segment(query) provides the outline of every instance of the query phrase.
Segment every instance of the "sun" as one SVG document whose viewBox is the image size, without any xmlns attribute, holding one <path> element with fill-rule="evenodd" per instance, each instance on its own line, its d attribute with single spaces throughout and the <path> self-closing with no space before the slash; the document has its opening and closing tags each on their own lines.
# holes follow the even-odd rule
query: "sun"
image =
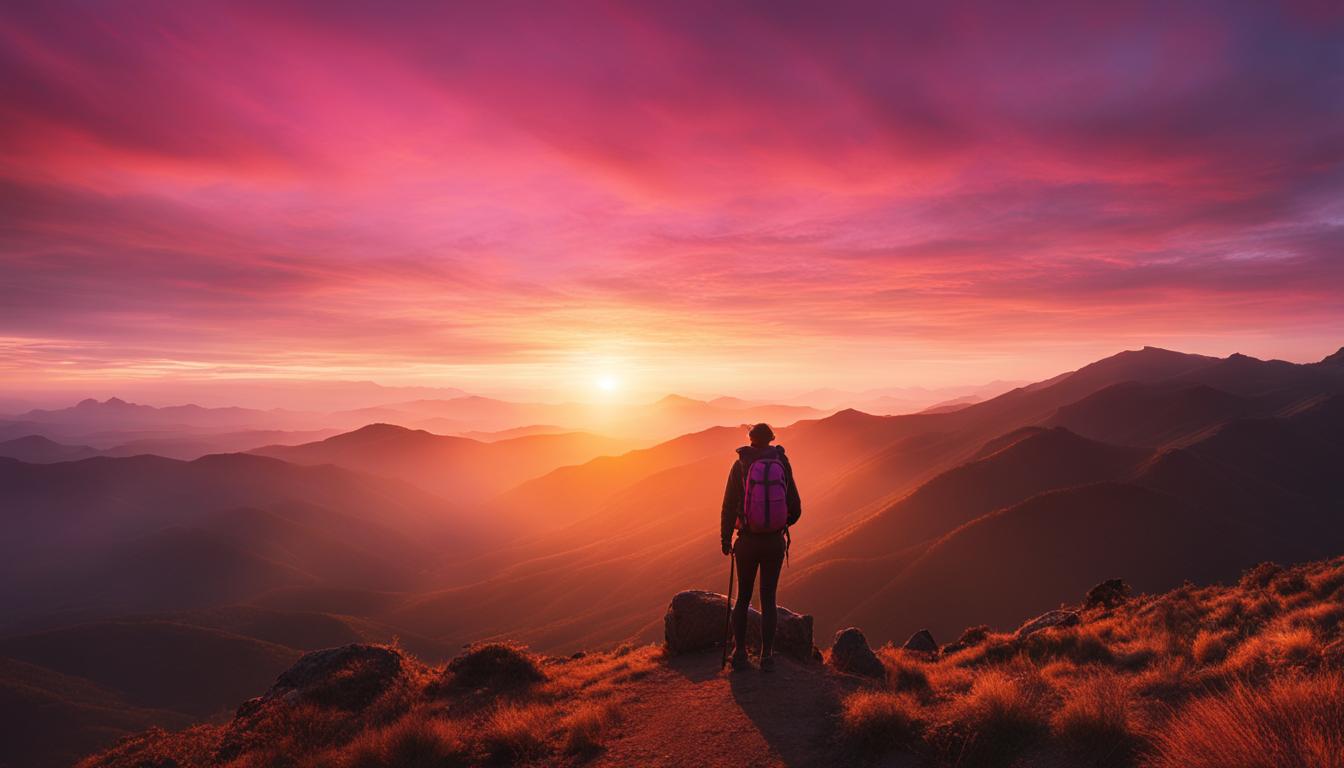
<svg viewBox="0 0 1344 768">
<path fill-rule="evenodd" d="M 604 393 L 613 393 L 619 388 L 620 384 L 619 380 L 615 376 L 609 375 L 603 375 L 596 378 L 594 383 L 597 388 Z"/>
</svg>

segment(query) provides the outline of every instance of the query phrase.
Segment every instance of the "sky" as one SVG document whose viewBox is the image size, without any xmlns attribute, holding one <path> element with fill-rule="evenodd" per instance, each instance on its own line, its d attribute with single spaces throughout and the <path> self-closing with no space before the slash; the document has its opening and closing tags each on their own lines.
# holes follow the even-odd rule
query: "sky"
<svg viewBox="0 0 1344 768">
<path fill-rule="evenodd" d="M 1120 350 L 1149 344 L 1195 352 L 1316 360 L 1344 345 L 1344 5 L 1317 3 L 606 3 L 355 3 L 7 2 L 0 9 L 0 390 L 113 393 L 147 381 L 189 400 L 194 383 L 236 380 L 353 380 L 557 396 L 692 392 L 775 398 L 818 387 L 858 389 L 1040 379 Z"/>
</svg>

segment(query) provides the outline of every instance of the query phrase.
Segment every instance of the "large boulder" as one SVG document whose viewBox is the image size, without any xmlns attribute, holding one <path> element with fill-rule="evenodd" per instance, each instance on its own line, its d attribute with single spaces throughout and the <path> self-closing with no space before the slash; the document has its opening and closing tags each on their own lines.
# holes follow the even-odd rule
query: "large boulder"
<svg viewBox="0 0 1344 768">
<path fill-rule="evenodd" d="M 725 640 L 728 605 L 726 595 L 702 590 L 687 590 L 674 596 L 664 616 L 664 632 L 667 651 L 672 655 L 701 651 L 722 646 Z M 774 651 L 804 661 L 812 661 L 817 655 L 813 642 L 813 618 L 778 606 Z M 761 614 L 754 607 L 749 609 L 748 618 L 747 643 L 749 648 L 759 648 L 761 635 Z"/>
<path fill-rule="evenodd" d="M 1016 632 L 1017 639 L 1022 640 L 1038 632 L 1048 629 L 1077 626 L 1080 622 L 1080 617 L 1077 612 L 1068 610 L 1059 609 L 1047 612 L 1023 624 Z"/>
<path fill-rule="evenodd" d="M 939 647 L 932 634 L 928 629 L 921 629 L 915 633 L 907 640 L 903 646 L 904 650 L 926 653 L 937 653 Z"/>
<path fill-rule="evenodd" d="M 861 630 L 853 626 L 837 632 L 833 641 L 829 661 L 832 666 L 839 671 L 863 676 L 879 678 L 885 677 L 886 670 L 867 642 Z"/>
</svg>

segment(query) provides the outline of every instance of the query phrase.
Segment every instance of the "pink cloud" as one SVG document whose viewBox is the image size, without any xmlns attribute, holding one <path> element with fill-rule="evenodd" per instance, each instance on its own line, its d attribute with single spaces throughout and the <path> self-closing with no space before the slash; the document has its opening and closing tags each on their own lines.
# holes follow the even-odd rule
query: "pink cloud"
<svg viewBox="0 0 1344 768">
<path fill-rule="evenodd" d="M 1344 138 L 1344 20 L 1331 12 L 1213 5 L 1085 7 L 1061 3 L 906 8 L 885 4 L 594 4 L 402 4 L 396 13 L 355 4 L 45 4 L 7 10 L 0 27 L 0 200 L 7 221 L 0 233 L 0 335 L 7 379 L 119 375 L 128 360 L 304 369 L 305 375 L 447 376 L 452 384 L 525 383 L 605 354 L 639 368 L 661 387 L 794 390 L 813 385 L 902 377 L 916 384 L 998 375 L 1006 357 L 1038 374 L 1134 343 L 1194 344 L 1200 351 L 1319 356 L 1339 345 Z M 696 383 L 688 372 L 710 371 L 721 381 Z"/>
</svg>

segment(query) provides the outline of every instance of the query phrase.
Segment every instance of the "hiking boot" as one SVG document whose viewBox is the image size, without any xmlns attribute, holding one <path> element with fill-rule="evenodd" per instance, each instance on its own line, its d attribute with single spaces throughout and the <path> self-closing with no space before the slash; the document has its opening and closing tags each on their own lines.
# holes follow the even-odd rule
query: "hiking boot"
<svg viewBox="0 0 1344 768">
<path fill-rule="evenodd" d="M 772 655 L 765 655 L 760 660 L 760 670 L 763 672 L 770 672 L 774 671 L 775 666 Z"/>
<path fill-rule="evenodd" d="M 741 654 L 741 655 L 734 653 L 730 659 L 730 665 L 734 671 L 746 670 L 752 668 L 746 654 Z"/>
</svg>

